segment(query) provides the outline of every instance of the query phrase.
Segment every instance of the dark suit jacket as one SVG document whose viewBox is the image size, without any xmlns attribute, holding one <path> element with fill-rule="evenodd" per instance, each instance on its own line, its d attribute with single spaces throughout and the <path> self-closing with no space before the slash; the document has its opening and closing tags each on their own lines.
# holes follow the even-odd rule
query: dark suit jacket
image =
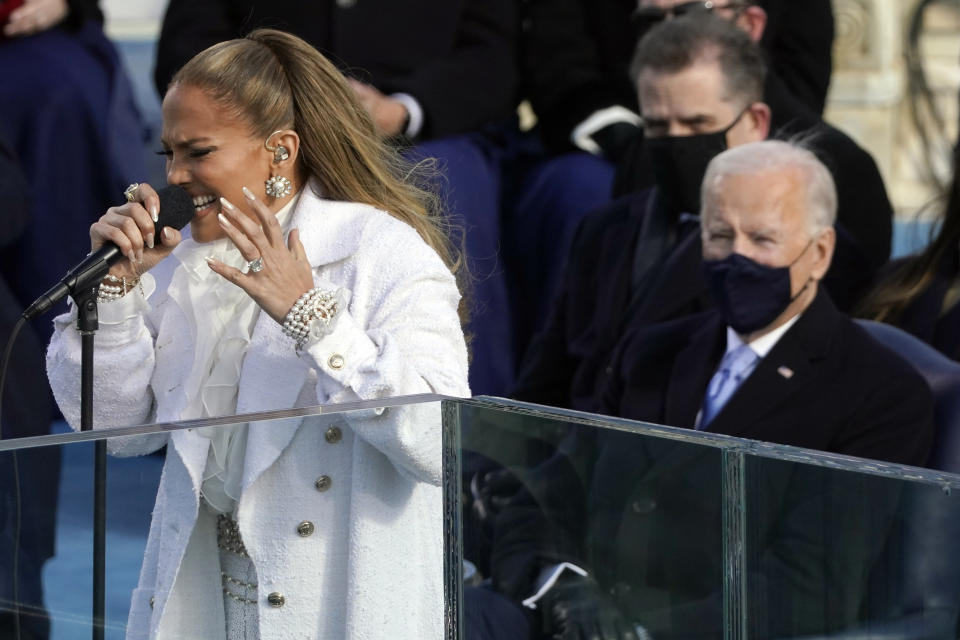
<svg viewBox="0 0 960 640">
<path fill-rule="evenodd" d="M 555 456 L 523 478 L 525 487 L 498 516 L 492 564 L 495 587 L 510 597 L 527 597 L 540 567 L 569 560 L 587 569 L 614 604 L 658 638 L 721 638 L 721 597 L 724 572 L 721 452 L 712 447 L 578 425 Z M 932 398 L 923 380 L 903 360 L 874 341 L 834 308 L 823 292 L 762 361 L 709 427 L 712 432 L 899 462 L 923 464 L 932 438 Z M 750 636 L 764 638 L 830 632 L 858 621 L 870 567 L 883 545 L 899 496 L 898 483 L 813 466 L 748 456 L 744 468 L 747 492 L 745 499 Z M 724 350 L 726 328 L 712 312 L 631 334 L 619 350 L 609 396 L 612 407 L 626 417 L 691 428 L 709 381 Z M 793 373 L 787 378 L 777 371 L 786 365 Z"/>
<path fill-rule="evenodd" d="M 170 0 L 165 16 L 158 45 L 155 81 L 162 96 L 173 74 L 196 53 L 218 42 L 238 37 L 258 27 L 273 27 L 296 34 L 320 50 L 345 71 L 387 93 L 405 92 L 417 99 L 426 113 L 421 138 L 436 138 L 473 130 L 488 122 L 509 118 L 516 105 L 518 74 L 515 63 L 517 22 L 515 3 L 511 0 L 410 0 L 403 2 L 361 0 L 349 6 L 330 0 L 320 2 L 235 0 Z"/>
<path fill-rule="evenodd" d="M 573 128 L 596 110 L 615 105 L 622 105 L 634 111 L 638 109 L 636 93 L 628 70 L 638 38 L 631 17 L 637 6 L 636 0 L 523 0 L 524 29 L 521 43 L 524 90 L 538 116 L 544 142 L 552 152 L 571 150 L 570 134 Z M 759 2 L 771 16 L 762 43 L 771 61 L 771 74 L 780 76 L 797 101 L 821 114 L 830 77 L 833 25 L 830 0 L 810 0 L 800 3 L 789 0 L 766 0 Z"/>
<path fill-rule="evenodd" d="M 823 290 L 798 320 L 782 337 L 708 427 L 713 432 L 919 466 L 925 463 L 932 435 L 932 398 L 926 383 L 908 363 L 878 343 L 836 308 Z M 601 410 L 612 415 L 681 427 L 692 427 L 709 382 L 726 348 L 726 327 L 719 313 L 713 311 L 665 325 L 635 329 L 618 345 L 613 364 L 615 371 L 604 394 Z M 792 372 L 788 377 L 779 373 L 784 366 Z"/>
<path fill-rule="evenodd" d="M 586 411 L 597 410 L 598 391 L 604 380 L 610 353 L 628 326 L 649 324 L 689 314 L 706 308 L 709 304 L 701 276 L 701 252 L 698 227 L 688 225 L 665 248 L 668 254 L 654 270 L 646 284 L 647 296 L 630 309 L 632 271 L 637 246 L 642 237 L 659 233 L 651 223 L 651 212 L 656 203 L 653 189 L 616 201 L 586 216 L 576 230 L 561 283 L 545 327 L 533 340 L 522 363 L 517 385 L 510 397 L 537 403 Z M 657 304 L 645 303 L 649 298 L 657 298 Z"/>
<path fill-rule="evenodd" d="M 832 51 L 835 29 L 835 24 L 831 2 L 785 2 L 768 0 L 758 3 L 767 11 L 768 21 L 761 43 L 769 55 L 771 75 L 784 85 L 795 100 L 816 115 L 822 115 L 824 108 L 832 71 Z"/>
</svg>

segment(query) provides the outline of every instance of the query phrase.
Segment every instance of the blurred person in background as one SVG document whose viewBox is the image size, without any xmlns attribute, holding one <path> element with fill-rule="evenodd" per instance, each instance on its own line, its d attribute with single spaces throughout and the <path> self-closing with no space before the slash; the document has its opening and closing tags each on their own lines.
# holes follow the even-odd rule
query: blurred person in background
<svg viewBox="0 0 960 640">
<path fill-rule="evenodd" d="M 517 102 L 518 76 L 516 65 L 517 12 L 514 0 L 424 0 L 397 2 L 378 0 L 303 2 L 292 0 L 171 0 L 166 11 L 157 50 L 156 85 L 162 97 L 173 74 L 193 55 L 216 42 L 238 37 L 258 27 L 277 28 L 297 35 L 322 51 L 350 78 L 352 88 L 377 125 L 381 135 L 402 146 L 415 145 L 407 153 L 414 158 L 436 158 L 442 178 L 437 181 L 451 215 L 463 229 L 454 242 L 465 243 L 467 263 L 474 280 L 471 303 L 472 357 L 470 379 L 474 393 L 504 395 L 513 383 L 515 367 L 507 285 L 500 249 L 502 174 Z"/>
<path fill-rule="evenodd" d="M 31 206 L 30 222 L 19 240 L 2 253 L 0 268 L 23 309 L 49 288 L 85 255 L 83 239 L 98 213 L 114 201 L 115 194 L 143 173 L 143 146 L 145 135 L 128 80 L 116 50 L 103 34 L 103 16 L 95 0 L 25 0 L 7 15 L 0 39 L 0 65 L 5 79 L 0 85 L 0 134 L 8 141 L 28 181 Z M 48 323 L 34 325 L 43 341 L 50 335 Z"/>
<path fill-rule="evenodd" d="M 894 261 L 884 270 L 873 289 L 860 306 L 857 315 L 898 326 L 923 340 L 954 360 L 960 360 L 960 283 L 960 169 L 960 150 L 955 145 L 953 153 L 954 172 L 936 234 L 931 243 L 920 253 Z"/>
<path fill-rule="evenodd" d="M 42 569 L 45 561 L 54 555 L 57 497 L 60 472 L 60 448 L 51 446 L 23 449 L 17 452 L 17 465 L 13 464 L 11 451 L 0 455 L 0 552 L 0 640 L 43 640 L 49 636 L 49 619 L 43 603 Z M 22 326 L 12 350 L 3 391 L 2 439 L 44 435 L 48 433 L 53 409 L 52 397 L 43 373 L 43 350 L 33 328 L 30 324 Z M 5 252 L 15 245 L 29 224 L 31 212 L 28 184 L 12 152 L 0 136 L 0 208 L 4 223 L 0 228 L 0 249 Z M 4 278 L 0 274 L 0 350 L 6 346 L 21 312 L 21 306 Z M 14 572 L 14 561 L 20 569 Z M 19 550 L 14 540 L 19 538 Z"/>
</svg>

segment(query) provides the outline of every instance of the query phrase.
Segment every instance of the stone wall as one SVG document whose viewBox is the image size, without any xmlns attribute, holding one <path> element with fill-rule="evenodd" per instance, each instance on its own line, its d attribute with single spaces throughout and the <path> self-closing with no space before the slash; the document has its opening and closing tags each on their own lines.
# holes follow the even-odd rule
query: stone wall
<svg viewBox="0 0 960 640">
<path fill-rule="evenodd" d="M 898 215 L 903 219 L 910 219 L 925 207 L 929 216 L 937 211 L 934 201 L 939 192 L 930 175 L 930 166 L 941 183 L 950 176 L 949 151 L 957 136 L 957 106 L 960 83 L 960 0 L 943 0 L 931 3 L 923 13 L 923 26 L 919 40 L 919 52 L 928 82 L 943 118 L 942 123 L 936 123 L 926 114 L 920 118 L 927 124 L 930 145 L 925 147 L 913 121 L 910 98 L 917 93 L 910 81 L 905 56 L 909 31 L 920 0 L 833 0 L 838 33 L 834 50 L 834 70 L 826 117 L 872 152 L 880 167 Z"/>
</svg>

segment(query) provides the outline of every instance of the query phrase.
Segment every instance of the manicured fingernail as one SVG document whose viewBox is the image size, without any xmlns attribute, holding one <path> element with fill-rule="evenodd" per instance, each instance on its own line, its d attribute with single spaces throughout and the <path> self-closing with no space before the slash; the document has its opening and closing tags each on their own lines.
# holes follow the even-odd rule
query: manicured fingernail
<svg viewBox="0 0 960 640">
<path fill-rule="evenodd" d="M 142 248 L 137 250 L 137 263 L 142 263 L 143 261 L 143 252 Z"/>
<path fill-rule="evenodd" d="M 152 219 L 155 223 L 158 222 L 159 217 L 158 214 L 158 206 L 156 205 L 152 205 L 150 209 L 150 212 Z"/>
<path fill-rule="evenodd" d="M 255 200 L 255 196 L 252 191 L 250 191 L 245 185 L 242 189 L 243 192 L 246 197 L 251 200 Z"/>
<path fill-rule="evenodd" d="M 222 226 L 227 227 L 229 227 L 228 228 L 232 226 L 230 222 L 228 220 L 222 213 L 218 213 L 218 220 Z"/>
<path fill-rule="evenodd" d="M 135 251 L 132 249 L 126 254 L 125 254 L 127 258 L 130 262 L 136 262 L 136 255 Z"/>
<path fill-rule="evenodd" d="M 220 199 L 221 204 L 227 209 L 231 211 L 235 210 L 235 206 L 230 203 L 226 198 L 222 197 Z"/>
<path fill-rule="evenodd" d="M 148 248 L 153 249 L 154 247 L 154 235 L 155 234 L 151 233 L 147 235 L 146 239 L 146 243 Z"/>
<path fill-rule="evenodd" d="M 206 256 L 208 257 L 205 257 L 205 261 L 210 265 L 214 264 L 215 262 L 214 258 L 210 256 Z"/>
<path fill-rule="evenodd" d="M 173 239 L 173 235 L 172 230 L 168 227 L 164 227 L 162 230 L 162 234 L 164 238 L 168 240 L 172 240 Z"/>
</svg>

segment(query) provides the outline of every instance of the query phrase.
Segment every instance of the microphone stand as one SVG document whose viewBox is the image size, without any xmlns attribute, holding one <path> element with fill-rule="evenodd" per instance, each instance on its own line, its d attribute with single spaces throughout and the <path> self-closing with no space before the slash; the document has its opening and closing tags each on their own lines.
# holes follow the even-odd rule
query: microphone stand
<svg viewBox="0 0 960 640">
<path fill-rule="evenodd" d="M 92 634 L 93 640 L 103 640 L 105 629 L 105 555 L 106 475 L 106 440 L 100 439 L 95 442 L 94 481 L 94 490 L 93 591 L 93 615 Z M 81 336 L 81 431 L 91 431 L 93 427 L 94 359 L 94 336 L 99 327 L 96 297 L 99 286 L 99 279 L 96 284 L 86 287 L 77 287 L 72 296 L 78 310 L 78 330 Z"/>
</svg>

